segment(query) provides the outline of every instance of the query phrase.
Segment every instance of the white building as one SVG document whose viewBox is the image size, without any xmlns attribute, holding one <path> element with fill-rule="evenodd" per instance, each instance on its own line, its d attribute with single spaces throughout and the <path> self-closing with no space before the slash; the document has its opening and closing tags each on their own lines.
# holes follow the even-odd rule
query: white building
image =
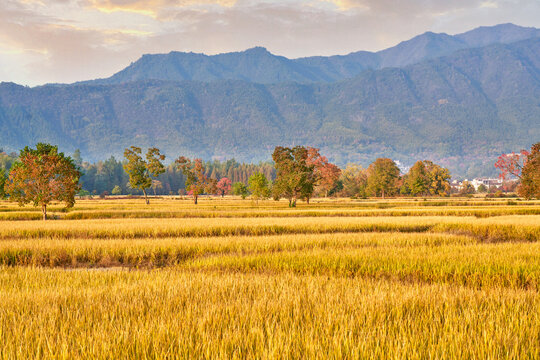
<svg viewBox="0 0 540 360">
<path fill-rule="evenodd" d="M 488 189 L 495 187 L 499 187 L 503 185 L 503 180 L 499 178 L 476 178 L 478 179 L 474 179 L 468 183 L 474 186 L 475 190 L 478 190 L 479 185 L 483 185 Z"/>
</svg>

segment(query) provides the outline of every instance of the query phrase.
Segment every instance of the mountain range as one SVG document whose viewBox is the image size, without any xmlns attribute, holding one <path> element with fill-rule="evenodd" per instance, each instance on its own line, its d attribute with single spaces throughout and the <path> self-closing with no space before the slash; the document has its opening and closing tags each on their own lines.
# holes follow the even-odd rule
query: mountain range
<svg viewBox="0 0 540 360">
<path fill-rule="evenodd" d="M 201 54 L 172 52 L 168 54 L 145 55 L 125 69 L 108 78 L 70 84 L 56 84 L 29 88 L 10 83 L 0 83 L 0 146 L 11 151 L 42 140 L 57 144 L 68 153 L 79 147 L 87 160 L 102 159 L 111 155 L 120 156 L 127 145 L 158 146 L 171 158 L 183 155 L 250 161 L 268 160 L 274 146 L 303 144 L 320 147 L 329 158 L 340 165 L 355 161 L 365 165 L 377 157 L 387 156 L 409 165 L 416 159 L 431 159 L 448 167 L 456 177 L 470 177 L 494 174 L 493 163 L 501 153 L 528 147 L 540 139 L 540 30 L 505 24 L 492 27 L 484 27 L 454 36 L 429 32 L 377 53 L 357 52 L 342 56 L 290 59 L 272 54 L 260 47 L 240 52 L 209 56 Z"/>
<path fill-rule="evenodd" d="M 458 50 L 485 46 L 493 44 L 506 44 L 540 36 L 540 29 L 520 27 L 512 24 L 504 24 L 492 27 L 481 27 L 462 34 L 455 35 L 439 34 L 428 32 L 401 43 L 391 48 L 377 52 L 358 51 L 346 55 L 324 57 L 320 56 L 290 59 L 272 54 L 263 47 L 257 47 L 241 52 L 234 52 L 210 56 L 196 53 L 171 52 L 167 54 L 144 55 L 137 61 L 109 78 L 90 81 L 85 83 L 102 84 L 115 84 L 149 79 L 174 81 L 191 80 L 207 82 L 223 80 L 239 80 L 267 84 L 286 82 L 310 83 L 317 82 L 334 82 L 354 77 L 366 70 L 376 70 L 389 67 L 403 67 L 426 60 L 448 55 Z"/>
</svg>

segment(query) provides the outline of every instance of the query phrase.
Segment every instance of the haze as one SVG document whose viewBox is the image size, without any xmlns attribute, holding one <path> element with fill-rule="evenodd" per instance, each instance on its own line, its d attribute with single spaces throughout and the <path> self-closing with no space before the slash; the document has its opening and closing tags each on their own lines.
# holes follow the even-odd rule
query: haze
<svg viewBox="0 0 540 360">
<path fill-rule="evenodd" d="M 385 0 L 314 0 L 310 1 L 210 0 L 205 1 L 173 0 L 1 0 L 0 5 L 0 81 L 10 81 L 30 86 L 56 82 L 64 83 L 109 76 L 146 53 L 164 53 L 172 51 L 190 51 L 211 54 L 242 50 L 255 46 L 263 46 L 273 53 L 290 57 L 342 54 L 360 50 L 374 51 L 389 47 L 425 31 L 444 32 L 451 34 L 463 32 L 479 26 L 511 22 L 518 25 L 540 27 L 540 2 L 533 0 L 462 0 L 458 1 L 430 0 L 397 1 Z"/>
</svg>

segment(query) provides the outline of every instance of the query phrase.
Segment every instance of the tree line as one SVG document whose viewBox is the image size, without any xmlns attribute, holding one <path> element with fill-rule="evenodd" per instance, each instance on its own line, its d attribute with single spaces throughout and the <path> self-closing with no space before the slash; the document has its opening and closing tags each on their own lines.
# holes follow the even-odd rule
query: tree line
<svg viewBox="0 0 540 360">
<path fill-rule="evenodd" d="M 83 173 L 81 179 L 82 195 L 134 195 L 141 194 L 140 190 L 131 187 L 129 183 L 129 176 L 124 167 L 127 161 L 126 159 L 118 160 L 114 157 L 93 163 L 81 160 L 79 150 L 72 157 Z M 263 162 L 258 164 L 240 163 L 233 159 L 222 162 L 218 160 L 202 162 L 205 170 L 205 176 L 215 179 L 229 178 L 233 183 L 240 182 L 247 185 L 249 177 L 256 173 L 262 173 L 272 181 L 275 177 L 275 170 L 271 162 Z M 161 173 L 154 179 L 149 191 L 152 195 L 162 195 L 185 194 L 186 177 L 178 166 L 174 162 L 164 166 L 165 171 Z"/>
<path fill-rule="evenodd" d="M 385 197 L 398 195 L 413 196 L 446 196 L 450 190 L 450 171 L 428 160 L 418 161 L 403 175 L 396 163 L 388 158 L 378 158 L 365 169 L 358 165 L 349 165 L 343 170 L 328 161 L 317 148 L 300 146 L 290 147 L 276 147 L 272 155 L 273 167 L 269 164 L 260 164 L 256 167 L 242 166 L 245 170 L 252 171 L 251 175 L 238 172 L 239 165 L 233 161 L 223 163 L 217 162 L 205 164 L 201 159 L 180 156 L 167 168 L 163 163 L 165 156 L 155 147 L 149 148 L 144 156 L 141 148 L 132 146 L 125 150 L 121 171 L 116 160 L 112 158 L 98 165 L 94 174 L 107 174 L 106 178 L 124 184 L 127 189 L 143 192 L 145 202 L 149 204 L 148 189 L 163 189 L 163 182 L 159 180 L 167 171 L 182 174 L 183 188 L 179 188 L 180 192 L 192 196 L 196 205 L 201 194 L 225 195 L 230 193 L 244 197 L 251 194 L 255 201 L 272 197 L 276 200 L 287 198 L 290 207 L 295 207 L 299 199 L 308 202 L 315 196 Z M 85 176 L 83 170 L 92 168 L 82 162 L 77 152 L 71 158 L 58 151 L 58 147 L 38 142 L 35 149 L 24 147 L 17 158 L 1 153 L 0 164 L 9 164 L 9 173 L 0 167 L 0 195 L 22 205 L 30 203 L 41 207 L 45 220 L 47 205 L 53 201 L 65 202 L 67 208 L 74 206 L 76 194 L 85 195 L 80 180 Z M 520 178 L 518 189 L 519 196 L 540 198 L 540 143 L 536 143 L 530 151 L 501 155 L 494 166 L 501 170 L 501 178 L 511 175 Z M 119 185 L 114 185 L 111 192 L 120 194 L 124 191 Z M 244 180 L 233 182 L 225 173 L 236 180 Z"/>
</svg>

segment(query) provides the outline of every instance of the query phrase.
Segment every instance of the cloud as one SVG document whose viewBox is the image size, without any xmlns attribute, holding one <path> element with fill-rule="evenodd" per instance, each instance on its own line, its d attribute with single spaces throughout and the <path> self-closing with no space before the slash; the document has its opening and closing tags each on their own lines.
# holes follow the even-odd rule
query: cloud
<svg viewBox="0 0 540 360">
<path fill-rule="evenodd" d="M 136 13 L 152 17 L 153 18 L 157 18 L 160 13 L 171 9 L 197 6 L 198 7 L 208 5 L 215 5 L 223 7 L 230 7 L 236 5 L 236 0 L 160 0 L 85 0 L 85 6 L 105 13 L 122 12 L 129 12 Z"/>
<path fill-rule="evenodd" d="M 255 46 L 266 46 L 271 52 L 289 57 L 342 54 L 360 50 L 380 50 L 429 30 L 438 32 L 457 33 L 479 26 L 507 22 L 540 27 L 540 3 L 536 0 L 402 0 L 201 0 L 1 0 L 0 5 L 0 79 L 33 85 L 48 82 L 68 82 L 108 76 L 124 67 L 145 53 L 162 53 L 172 51 L 193 51 L 211 54 L 242 50 Z"/>
</svg>

